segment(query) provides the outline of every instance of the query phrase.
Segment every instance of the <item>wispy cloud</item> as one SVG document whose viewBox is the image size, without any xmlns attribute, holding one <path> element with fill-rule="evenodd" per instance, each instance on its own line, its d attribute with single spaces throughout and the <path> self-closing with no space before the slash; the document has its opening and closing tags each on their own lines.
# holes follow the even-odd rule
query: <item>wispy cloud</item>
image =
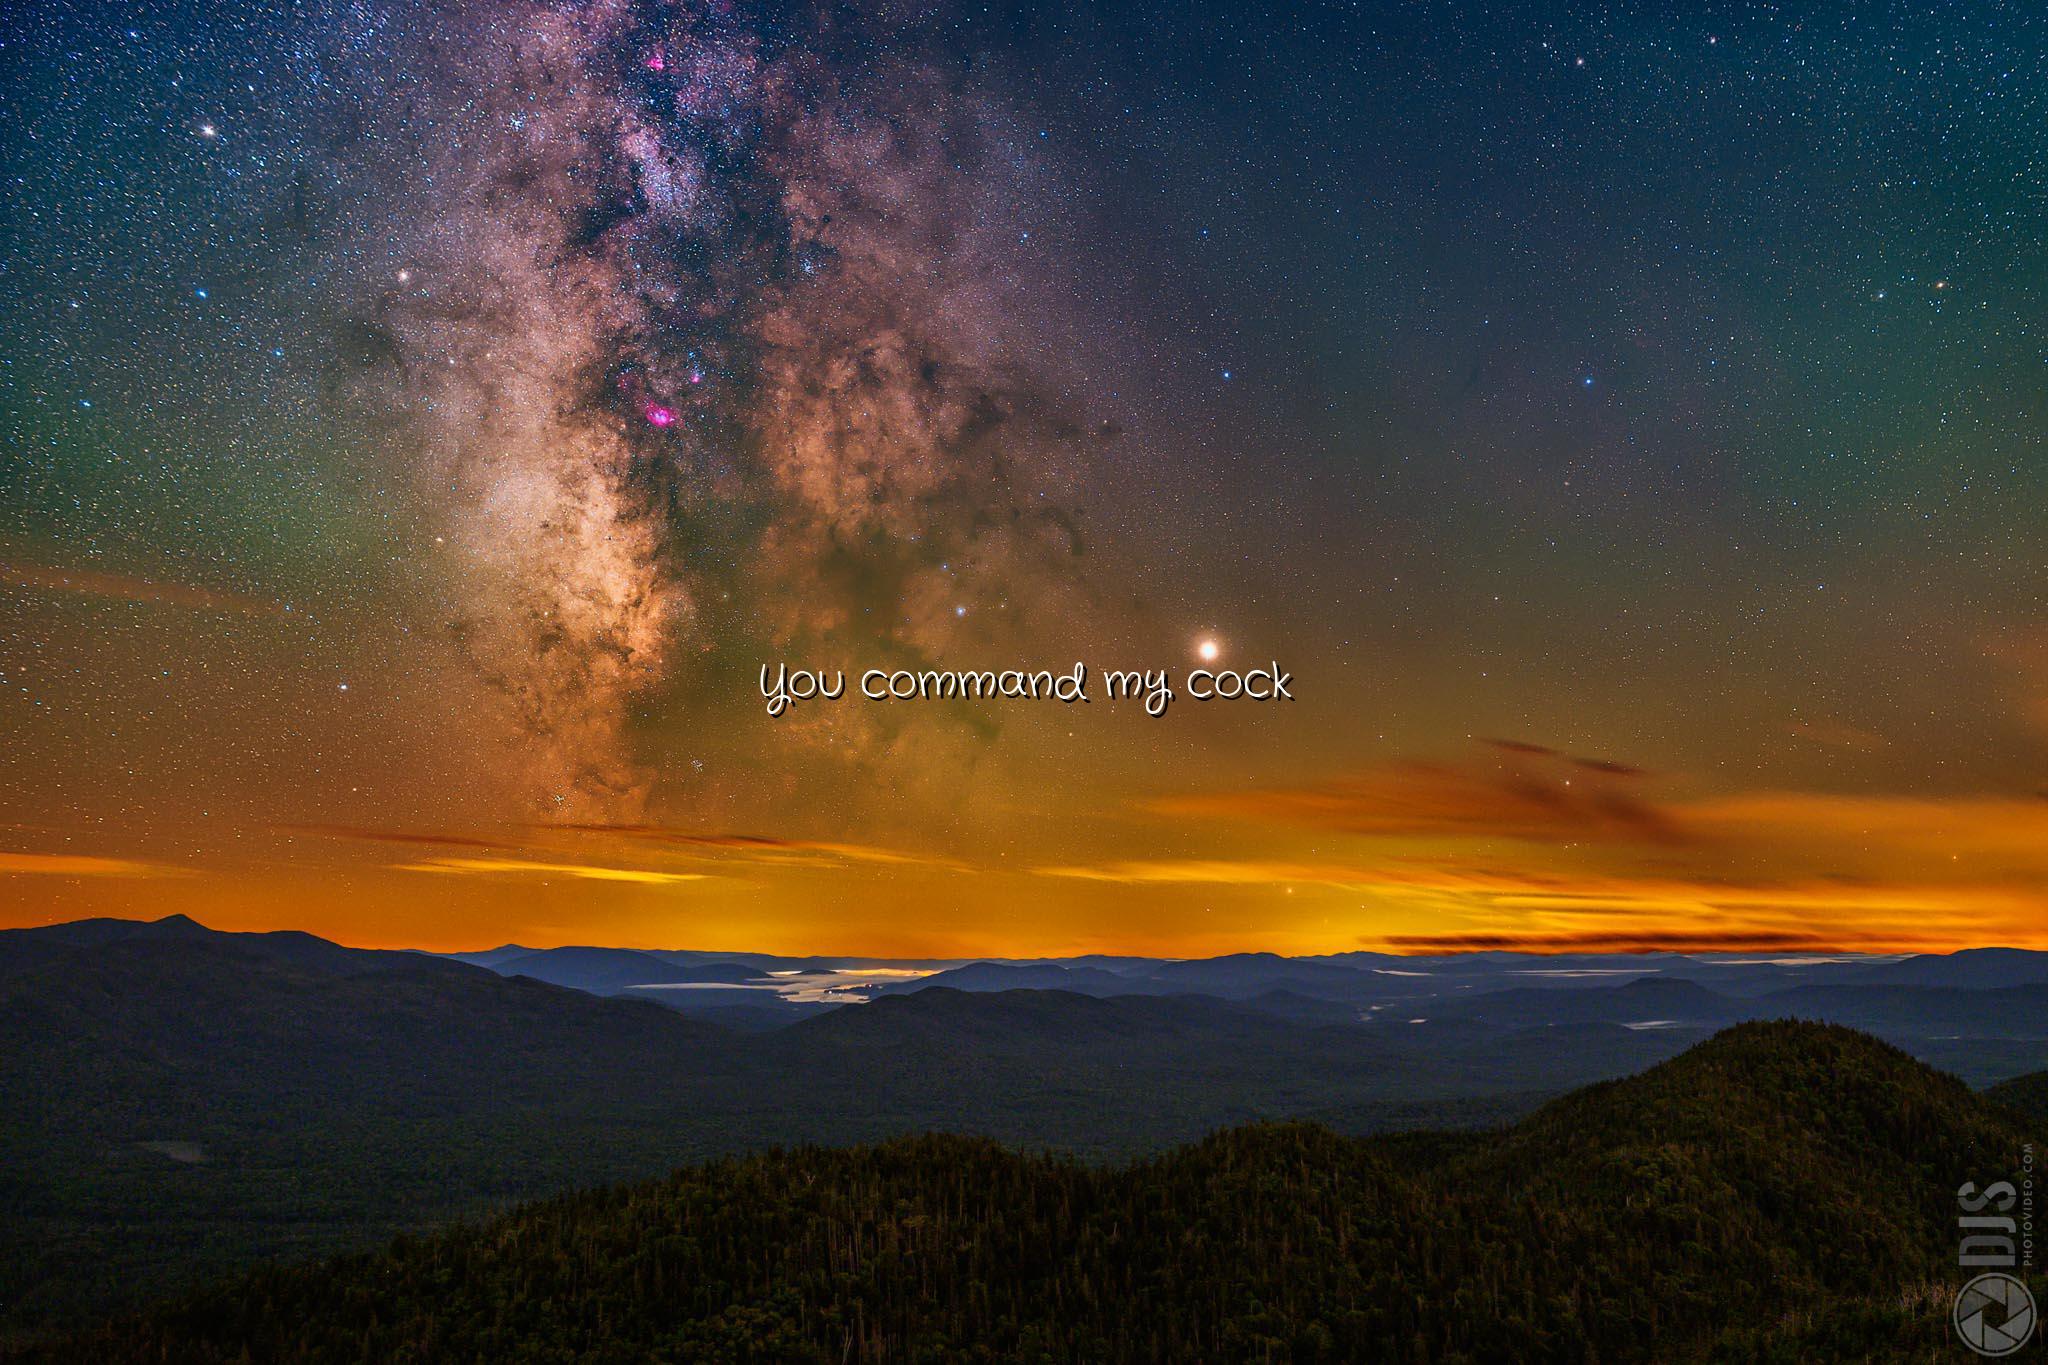
<svg viewBox="0 0 2048 1365">
<path fill-rule="evenodd" d="M 1368 887 L 1385 880 L 1383 874 L 1365 867 L 1262 860 L 1188 859 L 1184 860 L 1128 860 L 1095 865 L 1046 866 L 1032 869 L 1037 875 L 1078 880 L 1125 884 L 1316 885 L 1356 889 Z"/>
<path fill-rule="evenodd" d="M 1837 939 L 1808 932 L 1736 931 L 1723 934 L 1682 931 L 1669 932 L 1533 934 L 1481 933 L 1438 935 L 1391 935 L 1383 942 L 1401 952 L 1424 954 L 1494 951 L 1545 953 L 1679 952 L 1684 953 L 1708 953 L 1788 950 L 1826 952 L 1841 947 Z"/>
<path fill-rule="evenodd" d="M 448 856 L 402 865 L 400 870 L 482 874 L 583 875 L 606 880 L 691 880 L 720 874 L 716 871 L 689 873 L 613 868 L 611 877 L 584 855 L 630 855 L 636 846 L 658 856 L 717 869 L 754 867 L 834 868 L 854 864 L 935 868 L 966 873 L 975 870 L 968 864 L 940 856 L 869 844 L 738 833 L 713 833 L 649 824 L 544 823 L 518 826 L 507 835 L 335 824 L 300 823 L 274 826 L 280 834 L 449 851 L 453 854 L 496 854 L 492 857 Z M 600 871 L 577 874 L 569 870 L 595 867 Z"/>
<path fill-rule="evenodd" d="M 1487 740 L 1492 762 L 1461 767 L 1444 764 L 1408 763 L 1354 773 L 1303 786 L 1168 797 L 1149 803 L 1155 813 L 1276 822 L 1362 835 L 1469 836 L 1553 842 L 1589 840 L 1665 844 L 1681 843 L 1686 835 L 1661 806 L 1644 798 L 1637 789 L 1644 774 L 1627 764 L 1568 756 L 1536 744 Z"/>
<path fill-rule="evenodd" d="M 33 875 L 72 878 L 125 878 L 129 879 L 189 876 L 188 870 L 168 865 L 122 859 L 79 855 L 24 852 L 0 852 L 0 875 Z"/>
<path fill-rule="evenodd" d="M 1293 787 L 1173 796 L 1148 802 L 1151 813 L 1351 834 L 1365 838 L 1664 846 L 1669 857 L 1692 858 L 1766 850 L 1818 853 L 1838 844 L 1877 862 L 1920 854 L 1956 864 L 1965 855 L 1998 861 L 2003 868 L 2048 871 L 2048 798 L 1992 794 L 1935 797 L 1764 790 L 1678 799 L 1656 798 L 1641 789 L 1639 769 L 1564 756 L 1536 746 L 1515 745 L 1505 765 L 1396 764 Z"/>
<path fill-rule="evenodd" d="M 711 874 L 507 858 L 475 858 L 447 857 L 400 865 L 395 870 L 444 875 L 579 879 L 597 881 L 657 885 L 709 880 Z"/>
<path fill-rule="evenodd" d="M 1706 798 L 1672 808 L 1676 820 L 1699 837 L 1741 848 L 1780 851 L 1783 856 L 1895 868 L 1921 863 L 1943 880 L 2036 875 L 2035 887 L 2048 890 L 2048 798 L 1988 795 L 1928 797 L 1763 791 Z"/>
<path fill-rule="evenodd" d="M 196 610 L 249 615 L 285 615 L 287 610 L 279 603 L 245 595 L 217 591 L 189 585 L 161 582 L 132 575 L 95 569 L 64 569 L 17 563 L 0 563 L 0 584 L 50 594 L 70 595 L 147 605 L 163 605 Z"/>
<path fill-rule="evenodd" d="M 1411 951 L 1513 946 L 1870 947 L 1956 946 L 1963 943 L 2048 941 L 2048 799 L 2015 795 L 1898 796 L 1762 790 L 1674 798 L 1653 796 L 1649 776 L 1627 764 L 1577 758 L 1537 744 L 1495 740 L 1469 764 L 1395 764 L 1286 788 L 1179 796 L 1149 803 L 1151 812 L 1213 826 L 1235 844 L 1312 839 L 1315 856 L 1131 858 L 1039 868 L 1043 875 L 1130 885 L 1326 888 L 1356 895 L 1358 912 L 1386 927 L 1376 943 Z"/>
<path fill-rule="evenodd" d="M 364 842 L 408 846 L 459 848 L 478 850 L 502 850 L 514 847 L 509 841 L 478 836 L 428 831 L 412 831 L 363 826 L 301 823 L 273 826 L 278 833 L 290 835 L 307 835 Z"/>
<path fill-rule="evenodd" d="M 971 865 L 943 856 L 869 844 L 738 833 L 713 833 L 649 824 L 586 824 L 539 825 L 542 830 L 611 836 L 642 842 L 733 855 L 759 861 L 783 863 L 819 858 L 888 865 L 938 867 L 956 871 L 972 871 Z"/>
<path fill-rule="evenodd" d="M 1137 860 L 1037 869 L 1043 875 L 1134 886 L 1206 886 L 1220 888 L 1323 888 L 1352 895 L 1368 918 L 1444 925 L 1428 932 L 1399 928 L 1359 938 L 1361 944 L 1412 953 L 1510 947 L 1547 951 L 1637 950 L 1683 946 L 1700 951 L 1799 947 L 1873 950 L 1955 946 L 1967 942 L 2033 942 L 2043 938 L 2039 891 L 2016 883 L 1938 883 L 1829 876 L 1806 870 L 1775 876 L 1728 877 L 1707 870 L 1607 871 L 1592 867 L 1480 866 L 1389 857 L 1345 863 L 1250 859 Z"/>
</svg>

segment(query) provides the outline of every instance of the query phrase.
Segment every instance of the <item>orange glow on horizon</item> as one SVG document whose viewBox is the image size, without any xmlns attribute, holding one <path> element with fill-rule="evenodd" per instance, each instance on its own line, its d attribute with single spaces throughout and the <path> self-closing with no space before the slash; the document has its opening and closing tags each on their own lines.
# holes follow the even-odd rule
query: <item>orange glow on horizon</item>
<svg viewBox="0 0 2048 1365">
<path fill-rule="evenodd" d="M 1361 950 L 1414 954 L 1511 948 L 1525 951 L 1914 952 L 1994 945 L 2048 948 L 2048 801 L 2003 796 L 1901 797 L 1771 790 L 1661 799 L 1636 770 L 1501 741 L 1465 764 L 1392 763 L 1294 786 L 1181 793 L 1050 825 L 982 854 L 889 841 L 632 824 L 527 824 L 442 830 L 299 824 L 252 830 L 227 853 L 180 855 L 175 839 L 86 851 L 85 840 L 17 827 L 17 841 L 44 845 L 0 854 L 0 925 L 23 926 L 96 915 L 150 919 L 176 912 L 225 930 L 301 929 L 357 946 L 474 950 L 513 941 L 535 948 L 579 944 L 889 958 L 1045 957 L 1107 952 L 1183 959 L 1252 950 L 1301 955 Z"/>
</svg>

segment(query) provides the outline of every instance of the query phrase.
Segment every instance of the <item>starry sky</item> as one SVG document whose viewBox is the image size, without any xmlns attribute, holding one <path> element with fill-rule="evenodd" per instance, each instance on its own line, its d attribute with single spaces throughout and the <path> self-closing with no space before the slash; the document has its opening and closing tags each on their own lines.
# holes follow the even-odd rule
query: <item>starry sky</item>
<svg viewBox="0 0 2048 1365">
<path fill-rule="evenodd" d="M 2048 16 L 2030 5 L 773 5 L 636 0 L 314 0 L 289 6 L 28 0 L 0 15 L 0 153 L 10 201 L 0 238 L 0 924 L 184 911 L 220 928 L 300 927 L 354 943 L 466 948 L 507 941 L 915 955 L 1670 947 L 1774 952 L 2048 944 L 2048 297 Z M 1296 699 L 1260 704 L 821 703 L 765 714 L 759 668 L 1193 668 L 1207 642 L 1223 667 L 1280 664 Z"/>
</svg>

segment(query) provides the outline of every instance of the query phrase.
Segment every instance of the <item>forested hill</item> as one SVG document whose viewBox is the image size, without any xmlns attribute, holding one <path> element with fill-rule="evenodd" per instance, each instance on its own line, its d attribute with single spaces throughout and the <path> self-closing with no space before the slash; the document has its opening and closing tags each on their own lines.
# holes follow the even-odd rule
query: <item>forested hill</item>
<svg viewBox="0 0 2048 1365">
<path fill-rule="evenodd" d="M 2018 1077 L 1991 1087 L 1984 1092 L 1987 1098 L 2031 1117 L 2039 1124 L 2048 1125 L 2048 1070 Z"/>
<path fill-rule="evenodd" d="M 1956 1284 L 1955 1186 L 2012 1174 L 2038 1125 L 1866 1036 L 1825 1025 L 1741 1025 L 1642 1075 L 1577 1092 L 1502 1132 L 1354 1139 L 1306 1124 L 1241 1128 L 1141 1164 L 1107 1170 L 961 1138 L 929 1137 L 841 1150 L 801 1149 L 694 1167 L 666 1180 L 563 1197 L 486 1223 L 311 1267 L 268 1270 L 31 1357 L 51 1361 L 607 1360 L 889 1361 L 1798 1360 L 1925 1359 L 1947 1349 L 1945 1309 Z"/>
</svg>

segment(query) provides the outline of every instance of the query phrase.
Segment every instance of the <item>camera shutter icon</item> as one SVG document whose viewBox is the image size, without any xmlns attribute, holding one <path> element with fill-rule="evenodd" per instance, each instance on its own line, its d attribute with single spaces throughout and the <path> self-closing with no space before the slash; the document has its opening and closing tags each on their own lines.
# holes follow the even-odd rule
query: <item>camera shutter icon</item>
<svg viewBox="0 0 2048 1365">
<path fill-rule="evenodd" d="M 1995 1272 L 1978 1276 L 1959 1289 L 1952 1311 L 1953 1326 L 1964 1345 L 1982 1356 L 1996 1358 L 2013 1354 L 2026 1344 L 2036 1327 L 2037 1307 L 2028 1287 L 2012 1275 Z"/>
</svg>

